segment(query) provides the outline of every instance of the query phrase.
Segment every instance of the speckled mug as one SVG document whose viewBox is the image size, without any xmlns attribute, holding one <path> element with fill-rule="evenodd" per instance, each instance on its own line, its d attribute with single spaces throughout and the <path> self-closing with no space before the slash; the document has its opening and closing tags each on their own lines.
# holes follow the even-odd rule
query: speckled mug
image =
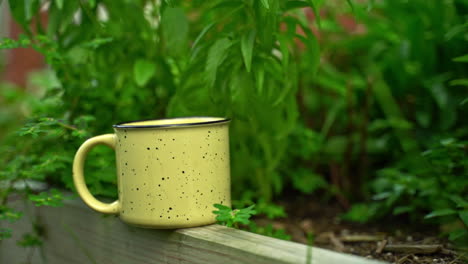
<svg viewBox="0 0 468 264">
<path fill-rule="evenodd" d="M 230 177 L 228 119 L 211 117 L 189 117 L 184 118 L 138 121 L 121 123 L 113 126 L 116 134 L 107 134 L 91 138 L 84 142 L 76 153 L 73 166 L 73 177 L 75 186 L 79 194 L 87 205 L 98 212 L 110 214 L 118 214 L 123 221 L 129 224 L 145 227 L 166 229 L 199 226 L 214 223 L 213 204 L 218 203 L 230 206 Z M 115 148 L 118 183 L 118 200 L 109 204 L 101 202 L 94 198 L 86 186 L 83 171 L 84 164 L 87 153 L 99 143 Z"/>
</svg>

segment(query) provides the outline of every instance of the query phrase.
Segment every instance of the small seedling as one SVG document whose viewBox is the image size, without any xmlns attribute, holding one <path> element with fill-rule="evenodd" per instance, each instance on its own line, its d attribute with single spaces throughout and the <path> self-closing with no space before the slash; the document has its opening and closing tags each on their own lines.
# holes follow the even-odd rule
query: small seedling
<svg viewBox="0 0 468 264">
<path fill-rule="evenodd" d="M 234 210 L 227 206 L 219 204 L 214 204 L 214 207 L 218 209 L 212 212 L 217 215 L 216 218 L 217 222 L 228 227 L 232 227 L 239 228 L 238 223 L 246 225 L 250 224 L 250 217 L 258 213 L 254 209 L 255 205 L 252 205 L 246 208 L 240 209 L 234 209 Z"/>
</svg>

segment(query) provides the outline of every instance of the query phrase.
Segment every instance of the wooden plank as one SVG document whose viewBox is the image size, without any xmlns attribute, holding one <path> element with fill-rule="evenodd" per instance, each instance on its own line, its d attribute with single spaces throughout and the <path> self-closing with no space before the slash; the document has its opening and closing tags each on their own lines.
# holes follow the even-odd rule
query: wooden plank
<svg viewBox="0 0 468 264">
<path fill-rule="evenodd" d="M 48 264 L 65 263 L 69 264 L 96 263 L 112 264 L 117 263 L 220 263 L 224 264 L 237 263 L 267 264 L 282 263 L 345 264 L 377 264 L 382 262 L 330 251 L 293 242 L 280 240 L 222 226 L 218 225 L 175 230 L 160 230 L 144 229 L 130 226 L 123 223 L 116 217 L 105 217 L 89 209 L 79 200 L 66 201 L 65 207 L 57 208 L 44 207 L 34 210 L 46 231 L 46 239 L 43 249 L 43 254 Z M 0 244 L 0 263 L 15 263 L 24 262 L 26 253 L 23 249 L 19 248 L 12 242 Z M 15 232 L 27 227 L 28 223 L 24 221 L 14 225 Z M 37 251 L 32 257 L 32 263 L 44 263 Z"/>
</svg>

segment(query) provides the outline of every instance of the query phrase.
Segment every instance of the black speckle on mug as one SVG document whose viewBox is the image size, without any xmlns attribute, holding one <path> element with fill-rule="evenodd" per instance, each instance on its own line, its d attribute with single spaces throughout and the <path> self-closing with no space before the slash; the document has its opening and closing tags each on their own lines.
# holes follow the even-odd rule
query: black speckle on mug
<svg viewBox="0 0 468 264">
<path fill-rule="evenodd" d="M 126 165 L 128 165 L 127 161 L 125 164 Z"/>
<path fill-rule="evenodd" d="M 149 146 L 148 148 L 147 146 L 147 150 L 150 150 Z"/>
<path fill-rule="evenodd" d="M 168 216 L 168 219 L 170 219 L 170 216 Z"/>
<path fill-rule="evenodd" d="M 160 185 L 162 184 L 158 184 L 158 187 L 162 186 Z"/>
<path fill-rule="evenodd" d="M 165 178 L 164 177 L 160 179 L 162 179 L 164 182 Z"/>
<path fill-rule="evenodd" d="M 172 207 L 169 207 L 169 210 L 172 210 Z"/>
<path fill-rule="evenodd" d="M 172 159 L 175 159 L 175 157 L 172 157 Z"/>
<path fill-rule="evenodd" d="M 136 188 L 137 191 L 139 191 L 139 188 Z"/>
<path fill-rule="evenodd" d="M 189 221 L 189 218 L 186 218 L 187 221 Z"/>
<path fill-rule="evenodd" d="M 162 215 L 160 215 L 160 218 L 162 218 Z"/>
<path fill-rule="evenodd" d="M 174 137 L 172 140 L 175 141 Z"/>
<path fill-rule="evenodd" d="M 182 173 L 185 173 L 185 171 L 182 171 Z"/>
</svg>

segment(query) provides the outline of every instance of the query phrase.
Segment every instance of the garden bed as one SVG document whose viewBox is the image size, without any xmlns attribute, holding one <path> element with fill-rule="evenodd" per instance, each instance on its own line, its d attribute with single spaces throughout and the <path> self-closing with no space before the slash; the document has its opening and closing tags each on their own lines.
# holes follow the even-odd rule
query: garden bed
<svg viewBox="0 0 468 264">
<path fill-rule="evenodd" d="M 256 218 L 255 222 L 260 226 L 271 225 L 278 229 L 284 229 L 290 235 L 292 240 L 304 244 L 308 243 L 307 234 L 314 234 L 314 246 L 341 252 L 389 262 L 403 264 L 407 263 L 460 264 L 465 263 L 462 259 L 463 255 L 456 252 L 453 245 L 445 238 L 441 237 L 437 226 L 425 224 L 411 224 L 404 216 L 385 219 L 377 222 L 361 224 L 343 221 L 341 216 L 347 211 L 337 203 L 332 201 L 324 202 L 317 197 L 305 197 L 301 196 L 278 201 L 286 210 L 288 217 L 281 219 L 271 220 L 264 218 Z"/>
<path fill-rule="evenodd" d="M 65 201 L 65 206 L 56 208 L 48 207 L 34 207 L 26 206 L 20 201 L 15 202 L 15 206 L 25 209 L 26 215 L 18 222 L 14 224 L 14 238 L 3 241 L 0 247 L 0 263 L 43 263 L 42 257 L 50 264 L 59 263 L 174 263 L 271 263 L 358 264 L 376 264 L 382 262 L 308 246 L 293 242 L 280 240 L 251 233 L 218 225 L 176 230 L 155 230 L 138 228 L 126 225 L 114 216 L 104 216 L 89 209 L 79 200 Z M 30 228 L 30 220 L 36 218 L 44 236 L 44 242 L 42 248 L 21 248 L 16 245 L 16 239 Z"/>
</svg>

